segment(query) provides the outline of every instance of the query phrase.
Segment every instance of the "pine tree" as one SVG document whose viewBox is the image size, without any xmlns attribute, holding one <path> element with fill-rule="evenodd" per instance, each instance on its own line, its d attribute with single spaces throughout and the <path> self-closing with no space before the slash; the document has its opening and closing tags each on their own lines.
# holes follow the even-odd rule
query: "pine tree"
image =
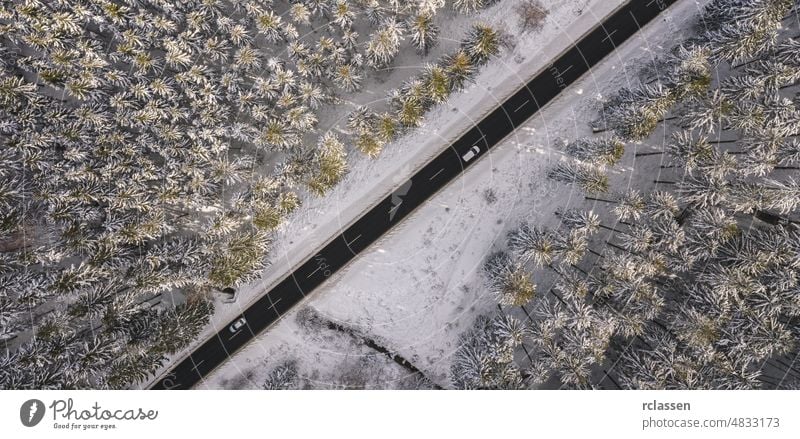
<svg viewBox="0 0 800 439">
<path fill-rule="evenodd" d="M 595 163 L 602 163 L 608 165 L 615 165 L 620 159 L 624 151 L 624 143 L 618 139 L 614 138 L 606 139 L 596 139 L 582 138 L 566 144 L 565 150 L 568 154 L 580 160 Z"/>
<path fill-rule="evenodd" d="M 385 142 L 370 132 L 366 131 L 359 133 L 355 144 L 356 148 L 369 157 L 373 158 L 378 156 L 382 150 Z"/>
<path fill-rule="evenodd" d="M 709 5 L 704 13 L 704 19 L 712 25 L 702 37 L 711 49 L 712 57 L 717 60 L 724 60 L 732 63 L 736 63 L 760 54 L 774 46 L 777 38 L 778 24 L 794 5 L 793 0 L 745 1 L 719 0 Z"/>
<path fill-rule="evenodd" d="M 348 28 L 352 25 L 355 18 L 355 13 L 347 2 L 343 0 L 337 0 L 332 8 L 333 12 L 333 18 L 332 22 L 336 24 L 343 29 Z"/>
<path fill-rule="evenodd" d="M 436 45 L 439 32 L 438 26 L 434 23 L 433 14 L 422 12 L 409 20 L 408 27 L 411 33 L 411 39 L 418 52 L 426 57 L 430 49 Z"/>
<path fill-rule="evenodd" d="M 613 210 L 619 221 L 638 220 L 644 211 L 646 206 L 643 196 L 637 191 L 632 189 L 624 193 L 620 194 L 616 197 L 617 203 Z"/>
<path fill-rule="evenodd" d="M 567 229 L 587 235 L 591 235 L 597 231 L 600 226 L 600 221 L 598 215 L 591 211 L 584 211 L 576 209 L 570 209 L 556 214 L 558 214 L 562 223 Z"/>
<path fill-rule="evenodd" d="M 337 86 L 348 92 L 352 92 L 360 89 L 362 78 L 355 65 L 350 64 L 343 64 L 335 68 L 334 75 L 334 81 Z"/>
<path fill-rule="evenodd" d="M 493 56 L 499 52 L 499 36 L 497 31 L 486 25 L 480 24 L 474 25 L 464 43 L 463 46 L 474 64 L 481 65 L 485 63 Z"/>
<path fill-rule="evenodd" d="M 274 43 L 275 42 L 282 38 L 281 28 L 282 22 L 281 16 L 277 15 L 271 10 L 259 15 L 256 21 L 259 33 L 265 37 L 269 41 Z"/>
<path fill-rule="evenodd" d="M 484 270 L 487 280 L 487 286 L 500 304 L 508 306 L 518 306 L 527 303 L 534 297 L 536 290 L 536 285 L 532 282 L 519 263 L 515 261 L 506 253 L 495 253 L 488 258 L 484 266 Z"/>
<path fill-rule="evenodd" d="M 607 176 L 597 169 L 587 165 L 569 162 L 562 162 L 549 170 L 547 174 L 548 178 L 561 182 L 570 184 L 574 183 L 580 186 L 582 190 L 588 193 L 602 193 L 608 191 L 608 180 Z"/>
<path fill-rule="evenodd" d="M 390 20 L 382 24 L 381 29 L 372 34 L 369 41 L 368 41 L 365 54 L 369 63 L 372 67 L 377 69 L 386 67 L 394 58 L 398 52 L 400 43 L 404 38 L 403 34 L 404 28 L 400 23 Z"/>
<path fill-rule="evenodd" d="M 442 61 L 442 64 L 449 76 L 453 89 L 458 90 L 463 88 L 467 80 L 471 78 L 475 73 L 476 69 L 473 61 L 466 50 L 462 49 L 450 55 L 445 56 Z"/>
<path fill-rule="evenodd" d="M 540 375 L 537 381 L 541 382 L 554 373 L 563 385 L 572 388 L 591 388 L 591 366 L 602 362 L 616 326 L 615 319 L 607 314 L 598 312 L 587 305 L 569 298 L 568 302 L 551 304 L 543 302 L 537 307 L 537 318 L 531 329 L 531 340 L 536 348 L 532 369 L 537 370 Z"/>
<path fill-rule="evenodd" d="M 531 262 L 537 267 L 541 267 L 549 265 L 555 259 L 556 245 L 556 241 L 552 233 L 544 229 L 530 226 L 526 223 L 522 223 L 519 228 L 509 233 L 507 237 L 509 248 L 514 255 L 523 263 Z"/>
<path fill-rule="evenodd" d="M 321 196 L 337 184 L 343 177 L 347 170 L 346 154 L 343 143 L 332 133 L 328 132 L 320 138 L 318 147 L 314 154 L 313 165 L 316 172 L 311 178 L 308 183 L 309 188 L 315 193 Z"/>
<path fill-rule="evenodd" d="M 659 83 L 651 85 L 646 84 L 636 89 L 623 89 L 605 105 L 602 115 L 605 125 L 611 128 L 621 139 L 629 141 L 641 140 L 649 136 L 665 116 L 670 107 L 675 103 L 676 95 L 674 88 L 670 88 Z"/>
<path fill-rule="evenodd" d="M 422 74 L 422 79 L 426 94 L 426 98 L 435 104 L 439 104 L 445 102 L 452 91 L 451 80 L 445 69 L 437 65 L 427 65 Z"/>
<path fill-rule="evenodd" d="M 298 383 L 297 363 L 293 361 L 287 361 L 278 366 L 270 372 L 265 381 L 263 387 L 267 390 L 286 390 L 295 388 Z"/>
<path fill-rule="evenodd" d="M 269 236 L 262 232 L 255 230 L 236 233 L 227 241 L 221 251 L 213 260 L 209 280 L 215 284 L 223 287 L 236 286 L 253 279 L 257 272 L 265 266 L 264 257 L 270 242 Z"/>
<path fill-rule="evenodd" d="M 458 389 L 520 389 L 526 387 L 526 380 L 520 370 L 514 363 L 514 352 L 524 338 L 526 330 L 519 331 L 520 324 L 509 316 L 497 316 L 492 318 L 485 316 L 480 316 L 476 321 L 472 329 L 462 336 L 460 345 L 455 353 L 451 369 L 451 375 L 454 387 Z"/>
<path fill-rule="evenodd" d="M 455 0 L 452 5 L 453 9 L 463 14 L 473 13 L 485 7 L 487 3 L 486 4 L 486 0 Z"/>
</svg>

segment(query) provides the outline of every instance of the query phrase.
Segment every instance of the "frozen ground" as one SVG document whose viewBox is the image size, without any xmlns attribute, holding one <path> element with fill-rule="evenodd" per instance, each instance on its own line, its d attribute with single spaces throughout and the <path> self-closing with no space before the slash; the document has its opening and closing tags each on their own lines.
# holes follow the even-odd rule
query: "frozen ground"
<svg viewBox="0 0 800 439">
<path fill-rule="evenodd" d="M 500 245 L 507 230 L 524 220 L 543 225 L 554 225 L 556 209 L 567 206 L 589 206 L 580 192 L 545 180 L 546 170 L 563 155 L 554 147 L 559 139 L 571 139 L 590 134 L 587 122 L 594 117 L 599 98 L 635 80 L 638 67 L 662 53 L 689 32 L 688 26 L 705 1 L 683 0 L 652 23 L 525 125 L 460 178 L 428 202 L 399 227 L 313 293 L 303 306 L 312 307 L 324 316 L 384 340 L 387 346 L 413 363 L 438 385 L 448 386 L 450 359 L 460 336 L 479 314 L 491 311 L 495 303 L 481 288 L 480 266 L 494 245 Z M 295 310 L 209 376 L 198 388 L 259 387 L 270 370 L 287 358 L 298 360 L 301 374 L 316 377 L 320 387 L 335 385 L 343 364 L 355 358 L 379 356 L 358 343 L 334 343 L 298 324 Z M 513 53 L 506 53 L 480 77 L 474 89 L 453 99 L 450 104 L 466 113 L 441 111 L 428 117 L 447 132 L 469 119 L 469 102 L 494 105 L 506 91 L 482 89 L 481 85 L 506 71 L 502 84 L 512 89 L 511 80 L 523 81 L 513 72 L 536 71 L 535 62 L 543 63 L 561 49 L 538 46 L 549 40 L 563 45 L 579 36 L 582 31 L 601 19 L 613 5 L 597 3 L 588 6 L 568 27 L 553 28 L 552 20 L 541 37 L 520 41 Z M 381 159 L 370 171 L 356 170 L 345 185 L 334 193 L 333 206 L 306 206 L 308 217 L 300 218 L 285 233 L 298 239 L 283 238 L 280 253 L 292 254 L 275 263 L 289 266 L 304 256 L 291 252 L 297 243 L 320 242 L 319 234 L 331 225 L 318 221 L 333 209 L 338 213 L 338 227 L 346 223 L 371 195 L 377 199 L 384 192 L 363 190 L 367 185 L 352 186 L 355 181 L 373 181 L 391 186 L 390 181 L 402 181 L 404 173 L 393 180 L 391 166 L 414 168 L 413 164 Z M 421 161 L 436 152 L 419 148 L 422 132 L 388 148 L 385 159 L 401 150 L 405 158 Z M 385 379 L 384 387 L 397 387 L 398 378 L 406 373 L 391 362 L 372 360 L 371 381 Z M 622 168 L 612 176 L 612 186 L 618 188 L 632 184 L 635 146 L 627 150 Z M 641 171 L 643 166 L 657 172 L 659 160 L 637 162 L 638 177 L 652 179 L 653 173 Z M 512 60 L 523 52 L 528 55 L 523 67 Z M 551 20 L 557 19 L 557 10 L 552 10 Z"/>
<path fill-rule="evenodd" d="M 404 389 L 430 387 L 421 381 L 419 376 L 401 367 L 386 356 L 371 349 L 352 336 L 323 327 L 310 328 L 302 313 L 293 312 L 290 320 L 284 320 L 287 330 L 279 331 L 270 337 L 269 357 L 274 360 L 267 363 L 259 355 L 253 356 L 246 355 L 235 363 L 235 369 L 233 373 L 221 375 L 211 388 L 223 389 L 261 388 L 268 373 L 277 366 L 285 362 L 296 362 L 298 373 L 296 388 L 325 389 Z"/>
</svg>

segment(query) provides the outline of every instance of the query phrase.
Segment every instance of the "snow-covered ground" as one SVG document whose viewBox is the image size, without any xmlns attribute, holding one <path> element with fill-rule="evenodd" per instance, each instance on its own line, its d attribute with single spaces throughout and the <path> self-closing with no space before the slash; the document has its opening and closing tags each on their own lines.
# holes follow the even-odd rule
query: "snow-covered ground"
<svg viewBox="0 0 800 439">
<path fill-rule="evenodd" d="M 296 387 L 301 388 L 326 389 L 397 389 L 418 388 L 420 383 L 417 374 L 412 373 L 395 363 L 385 355 L 378 353 L 351 336 L 323 327 L 307 328 L 308 323 L 303 323 L 302 313 L 293 312 L 291 318 L 282 322 L 284 329 L 271 335 L 269 346 L 263 344 L 257 355 L 244 355 L 229 367 L 234 367 L 231 373 L 221 374 L 210 388 L 221 389 L 261 388 L 268 373 L 277 366 L 285 362 L 295 362 L 299 373 Z M 262 358 L 266 354 L 272 361 L 265 363 Z"/>
<path fill-rule="evenodd" d="M 659 17 L 569 89 L 450 186 L 444 189 L 394 230 L 311 295 L 304 304 L 332 320 L 344 323 L 382 340 L 438 384 L 448 386 L 450 359 L 461 335 L 479 314 L 491 311 L 495 304 L 483 289 L 480 268 L 487 253 L 503 243 L 505 233 L 523 220 L 552 227 L 557 220 L 553 214 L 559 207 L 589 206 L 579 191 L 547 181 L 545 171 L 563 156 L 555 147 L 559 139 L 572 139 L 591 134 L 587 122 L 595 116 L 599 98 L 635 81 L 640 66 L 658 56 L 690 32 L 689 26 L 705 1 L 683 0 Z M 286 359 L 297 359 L 301 375 L 327 378 L 335 382 L 342 364 L 355 358 L 381 356 L 357 343 L 342 345 L 315 335 L 297 323 L 296 309 L 213 373 L 198 388 L 259 387 L 270 370 Z M 508 85 L 517 74 L 538 70 L 532 65 L 524 67 L 512 60 L 521 53 L 544 64 L 561 49 L 550 48 L 523 49 L 522 39 L 513 53 L 507 53 L 480 76 L 474 89 L 454 98 L 448 107 L 461 109 L 454 120 L 446 110 L 428 116 L 442 132 L 453 132 L 459 121 L 469 120 L 469 102 L 496 104 L 506 92 L 484 89 L 480 86 L 506 71 L 502 86 Z M 308 212 L 305 226 L 301 218 L 286 233 L 297 238 L 282 245 L 284 252 L 317 236 L 329 226 L 319 219 L 336 207 L 341 227 L 360 205 L 351 198 L 354 192 L 372 193 L 366 186 L 352 187 L 353 179 L 334 192 L 335 207 L 321 204 Z M 548 41 L 570 42 L 606 15 L 595 9 L 611 6 L 592 4 L 566 28 L 542 34 L 555 36 Z M 635 148 L 629 148 L 617 173 L 611 176 L 613 187 L 625 187 L 633 174 Z M 396 387 L 398 368 L 394 363 L 373 360 L 372 378 L 386 377 L 385 387 Z M 391 166 L 391 160 L 382 160 L 367 172 L 357 170 L 351 177 L 361 181 L 380 180 L 377 172 Z M 422 132 L 386 149 L 386 157 L 406 146 L 407 155 Z M 657 171 L 658 159 L 636 164 L 638 178 L 653 178 L 653 174 L 641 171 L 641 165 Z M 403 176 L 388 172 L 383 180 L 402 181 Z M 289 265 L 303 256 L 295 255 L 278 262 Z M 546 39 L 540 36 L 529 44 L 540 43 Z M 384 194 L 373 187 L 376 199 Z M 304 226 L 311 234 L 301 234 Z"/>
</svg>

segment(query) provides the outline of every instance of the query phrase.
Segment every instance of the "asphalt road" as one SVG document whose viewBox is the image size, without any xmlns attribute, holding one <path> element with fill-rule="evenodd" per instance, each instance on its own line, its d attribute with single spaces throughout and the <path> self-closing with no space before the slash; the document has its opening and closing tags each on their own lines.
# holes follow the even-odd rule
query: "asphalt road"
<svg viewBox="0 0 800 439">
<path fill-rule="evenodd" d="M 252 305 L 240 316 L 199 347 L 150 388 L 154 389 L 189 389 L 253 338 L 275 322 L 334 273 L 410 214 L 432 196 L 459 176 L 502 140 L 627 39 L 677 0 L 631 0 L 585 36 L 533 79 L 421 169 L 397 189 L 366 213 L 315 255 L 305 262 Z M 230 325 L 243 316 L 247 324 L 235 332 L 230 331 Z M 477 152 L 471 159 L 466 154 L 475 147 Z"/>
</svg>

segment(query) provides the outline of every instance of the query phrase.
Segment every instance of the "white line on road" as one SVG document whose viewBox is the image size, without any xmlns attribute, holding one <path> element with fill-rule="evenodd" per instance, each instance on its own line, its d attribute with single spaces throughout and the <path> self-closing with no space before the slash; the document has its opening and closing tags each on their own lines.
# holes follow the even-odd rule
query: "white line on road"
<svg viewBox="0 0 800 439">
<path fill-rule="evenodd" d="M 526 100 L 526 101 L 515 109 L 514 112 L 516 112 L 518 111 L 530 102 L 530 100 Z"/>
<path fill-rule="evenodd" d="M 445 168 L 443 168 L 438 171 L 431 177 L 430 176 L 429 181 L 433 179 L 438 176 L 441 172 L 443 172 Z"/>
<path fill-rule="evenodd" d="M 608 33 L 606 37 L 601 40 L 601 42 L 605 42 L 605 41 L 610 39 L 618 30 L 616 29 L 609 33 Z"/>
<path fill-rule="evenodd" d="M 355 237 L 352 241 L 348 242 L 347 243 L 348 246 L 352 245 L 352 244 L 362 236 L 360 233 L 359 235 Z"/>
<path fill-rule="evenodd" d="M 307 278 L 309 278 L 322 268 L 322 265 L 319 265 L 314 271 L 307 276 Z"/>
<path fill-rule="evenodd" d="M 240 330 L 239 330 L 229 337 L 228 340 L 231 340 L 242 332 L 241 328 Z"/>
<path fill-rule="evenodd" d="M 193 362 L 194 366 L 195 367 L 191 368 L 196 370 L 201 364 L 205 362 L 205 360 L 201 360 L 200 362 L 196 363 Z"/>
<path fill-rule="evenodd" d="M 558 77 L 560 78 L 563 74 L 569 71 L 573 66 L 574 65 L 571 65 L 564 70 L 559 72 L 557 76 Z"/>
<path fill-rule="evenodd" d="M 402 200 L 400 203 L 392 207 L 389 211 L 389 213 L 391 213 L 395 210 L 401 206 L 402 202 Z"/>
<path fill-rule="evenodd" d="M 271 298 L 271 297 L 268 296 L 269 300 L 270 300 L 271 306 L 268 308 L 266 309 L 275 309 L 275 307 L 283 298 L 284 297 L 278 298 L 278 300 L 274 302 L 273 302 Z M 277 310 L 276 311 L 277 313 Z"/>
</svg>

